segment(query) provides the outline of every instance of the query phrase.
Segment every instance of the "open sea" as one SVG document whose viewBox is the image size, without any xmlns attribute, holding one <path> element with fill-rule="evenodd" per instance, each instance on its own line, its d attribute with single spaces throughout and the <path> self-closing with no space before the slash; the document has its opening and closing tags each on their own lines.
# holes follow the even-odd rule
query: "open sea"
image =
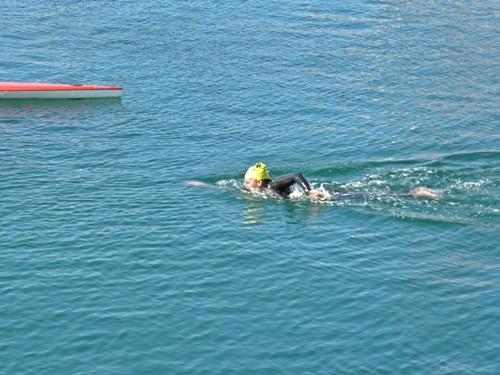
<svg viewBox="0 0 500 375">
<path fill-rule="evenodd" d="M 500 10 L 496 0 L 342 1 L 255 0 L 251 1 L 78 1 L 0 0 L 0 80 L 123 85 L 123 99 L 79 100 L 0 100 L 0 374 L 46 375 L 174 374 L 465 374 L 500 374 Z M 259 161 L 267 163 L 273 176 L 301 171 L 315 188 L 368 194 L 352 198 L 314 202 L 303 199 L 284 200 L 245 193 L 241 182 L 246 168 Z M 438 189 L 444 195 L 438 201 L 393 195 L 419 187 Z M 189 186 L 191 180 L 202 181 L 211 187 Z"/>
</svg>

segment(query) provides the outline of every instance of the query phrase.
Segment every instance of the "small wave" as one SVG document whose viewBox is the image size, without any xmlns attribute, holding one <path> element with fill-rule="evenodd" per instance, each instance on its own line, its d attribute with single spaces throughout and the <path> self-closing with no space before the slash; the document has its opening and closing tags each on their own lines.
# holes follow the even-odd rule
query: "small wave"
<svg viewBox="0 0 500 375">
<path fill-rule="evenodd" d="M 454 153 L 450 154 L 440 154 L 426 155 L 426 157 L 422 157 L 399 159 L 390 158 L 378 160 L 366 160 L 345 162 L 341 164 L 312 171 L 311 173 L 318 176 L 329 176 L 348 175 L 354 173 L 361 173 L 365 171 L 379 170 L 382 169 L 386 170 L 395 168 L 400 171 L 404 166 L 406 170 L 424 169 L 445 168 L 453 165 L 457 162 L 470 162 L 485 161 L 485 165 L 489 166 L 493 165 L 492 161 L 496 162 L 500 161 L 500 151 L 494 150 L 481 150 L 483 151 Z"/>
<path fill-rule="evenodd" d="M 487 159 L 488 162 L 494 159 L 500 160 L 500 151 L 492 150 L 483 150 L 483 151 L 455 153 L 443 156 L 441 159 L 443 161 L 467 161 L 465 162 Z"/>
<path fill-rule="evenodd" d="M 436 223 L 453 225 L 472 226 L 490 228 L 495 230 L 500 229 L 500 224 L 489 222 L 479 221 L 474 217 L 468 217 L 456 215 L 452 213 L 446 212 L 441 213 L 421 212 L 391 211 L 391 214 L 395 217 L 405 220 L 409 220 L 414 222 L 418 222 L 424 224 L 431 224 Z"/>
<path fill-rule="evenodd" d="M 312 171 L 312 174 L 319 176 L 329 176 L 348 175 L 354 173 L 362 173 L 362 172 L 376 169 L 385 168 L 407 166 L 409 167 L 421 165 L 424 161 L 420 159 L 382 159 L 384 160 L 355 161 L 324 168 Z"/>
</svg>

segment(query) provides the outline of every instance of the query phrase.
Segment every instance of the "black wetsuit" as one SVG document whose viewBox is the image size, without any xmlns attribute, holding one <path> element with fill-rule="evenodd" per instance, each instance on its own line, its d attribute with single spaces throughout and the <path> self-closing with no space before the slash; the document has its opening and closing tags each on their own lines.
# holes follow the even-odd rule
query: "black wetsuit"
<svg viewBox="0 0 500 375">
<path fill-rule="evenodd" d="M 292 186 L 296 184 L 303 189 L 307 195 L 311 189 L 310 185 L 303 175 L 299 173 L 286 174 L 288 175 L 281 176 L 271 181 L 269 188 L 274 192 L 280 195 L 281 197 L 286 198 L 291 194 L 292 190 Z"/>
</svg>

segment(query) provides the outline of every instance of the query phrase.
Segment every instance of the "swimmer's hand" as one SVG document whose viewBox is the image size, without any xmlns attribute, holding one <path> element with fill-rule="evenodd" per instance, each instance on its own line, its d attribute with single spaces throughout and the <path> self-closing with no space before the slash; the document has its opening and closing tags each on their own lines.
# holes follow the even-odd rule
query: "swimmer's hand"
<svg viewBox="0 0 500 375">
<path fill-rule="evenodd" d="M 199 181 L 185 181 L 186 185 L 190 186 L 203 187 L 211 187 L 212 185 Z"/>
<path fill-rule="evenodd" d="M 420 187 L 413 189 L 409 192 L 412 197 L 417 198 L 435 199 L 436 200 L 441 198 L 443 194 L 442 195 L 442 191 L 434 189 L 431 189 L 423 187 Z"/>
<path fill-rule="evenodd" d="M 324 193 L 320 191 L 316 190 L 310 190 L 308 194 L 309 198 L 319 200 L 325 200 L 327 199 L 327 195 Z"/>
</svg>

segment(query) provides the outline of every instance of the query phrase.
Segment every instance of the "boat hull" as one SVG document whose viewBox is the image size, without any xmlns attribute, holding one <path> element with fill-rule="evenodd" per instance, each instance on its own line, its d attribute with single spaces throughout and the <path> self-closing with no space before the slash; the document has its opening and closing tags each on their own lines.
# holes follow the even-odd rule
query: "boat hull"
<svg viewBox="0 0 500 375">
<path fill-rule="evenodd" d="M 74 99 L 97 98 L 119 98 L 122 94 L 122 88 L 118 86 L 77 85 L 69 84 L 26 83 L 14 82 L 0 82 L 0 99 Z"/>
</svg>

